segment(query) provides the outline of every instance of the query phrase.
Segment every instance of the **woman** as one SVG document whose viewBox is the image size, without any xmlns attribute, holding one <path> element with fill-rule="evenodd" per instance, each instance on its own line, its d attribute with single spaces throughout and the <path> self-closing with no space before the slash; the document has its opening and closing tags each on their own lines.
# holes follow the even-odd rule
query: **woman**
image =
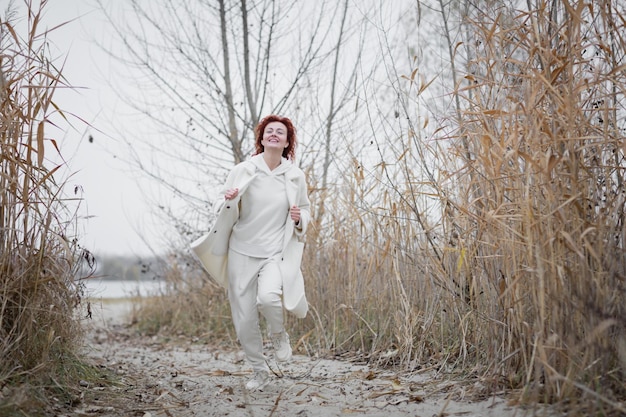
<svg viewBox="0 0 626 417">
<path fill-rule="evenodd" d="M 250 159 L 235 166 L 228 176 L 224 189 L 224 201 L 214 227 L 208 235 L 193 243 L 192 247 L 211 276 L 227 288 L 235 330 L 255 375 L 246 385 L 247 390 L 262 390 L 269 382 L 269 368 L 262 350 L 263 339 L 259 325 L 259 310 L 265 318 L 277 361 L 284 362 L 291 360 L 292 352 L 289 337 L 284 328 L 283 306 L 300 318 L 305 317 L 308 309 L 300 266 L 303 244 L 300 240 L 304 237 L 310 216 L 305 175 L 293 162 L 297 143 L 295 128 L 288 118 L 272 115 L 263 119 L 255 129 L 256 152 Z"/>
</svg>

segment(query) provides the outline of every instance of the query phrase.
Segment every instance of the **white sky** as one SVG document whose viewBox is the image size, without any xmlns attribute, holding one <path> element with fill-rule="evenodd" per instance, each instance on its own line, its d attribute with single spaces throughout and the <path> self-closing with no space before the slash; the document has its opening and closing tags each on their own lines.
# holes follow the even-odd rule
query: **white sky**
<svg viewBox="0 0 626 417">
<path fill-rule="evenodd" d="M 66 60 L 62 73 L 71 85 L 84 88 L 59 92 L 54 96 L 59 107 L 84 119 L 91 127 L 72 117 L 75 128 L 65 132 L 55 132 L 50 128 L 46 134 L 56 139 L 61 144 L 63 157 L 69 162 L 69 171 L 73 174 L 69 181 L 69 190 L 79 185 L 83 191 L 82 214 L 90 219 L 82 221 L 80 225 L 84 230 L 79 235 L 82 245 L 96 254 L 147 255 L 153 250 L 159 252 L 166 248 L 168 225 L 157 223 L 137 181 L 143 176 L 129 172 L 132 168 L 114 155 L 122 155 L 128 150 L 110 121 L 115 119 L 115 129 L 121 125 L 128 126 L 125 136 L 132 140 L 134 132 L 150 130 L 147 119 L 135 118 L 128 106 L 119 100 L 111 88 L 111 83 L 123 89 L 124 77 L 119 77 L 120 69 L 96 43 L 104 43 L 108 49 L 116 49 L 109 43 L 113 38 L 105 19 L 101 14 L 95 0 L 47 0 L 43 27 L 50 29 L 64 22 L 70 22 L 48 34 L 52 55 L 59 66 Z M 118 8 L 128 4 L 127 0 L 102 0 Z M 21 12 L 20 17 L 24 19 L 25 4 L 24 0 L 16 0 L 15 4 Z M 9 0 L 0 0 L 0 14 L 5 10 Z M 91 135 L 94 143 L 88 142 Z M 145 242 L 150 242 L 150 248 Z"/>
<path fill-rule="evenodd" d="M 46 136 L 53 137 L 60 144 L 62 156 L 69 164 L 70 177 L 68 183 L 70 191 L 76 186 L 82 187 L 84 200 L 81 204 L 80 213 L 89 219 L 79 220 L 79 238 L 81 245 L 95 254 L 148 255 L 154 250 L 161 251 L 164 246 L 156 230 L 164 230 L 160 225 L 155 226 L 137 180 L 140 176 L 132 173 L 129 166 L 116 157 L 126 151 L 126 146 L 118 139 L 107 120 L 127 118 L 129 113 L 109 88 L 110 61 L 107 55 L 94 43 L 109 40 L 106 26 L 93 1 L 77 0 L 49 0 L 44 10 L 44 28 L 50 29 L 63 22 L 78 19 L 50 33 L 48 37 L 52 56 L 60 67 L 66 59 L 62 73 L 71 85 L 83 88 L 56 92 L 55 101 L 60 108 L 85 120 L 89 125 L 74 118 L 69 118 L 75 128 L 63 132 L 48 128 Z M 24 18 L 24 1 L 16 1 L 20 19 Z M 8 0 L 0 0 L 0 8 L 4 13 Z M 45 150 L 49 156 L 53 150 L 51 146 Z M 90 134 L 93 138 L 93 143 L 88 142 Z M 19 36 L 27 37 L 22 31 Z M 145 242 L 150 242 L 150 248 Z"/>
</svg>

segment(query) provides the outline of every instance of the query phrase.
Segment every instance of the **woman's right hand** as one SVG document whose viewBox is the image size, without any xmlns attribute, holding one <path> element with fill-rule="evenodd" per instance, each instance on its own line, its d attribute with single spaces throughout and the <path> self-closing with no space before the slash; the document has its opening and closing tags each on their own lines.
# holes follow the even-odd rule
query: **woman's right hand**
<svg viewBox="0 0 626 417">
<path fill-rule="evenodd" d="M 239 189 L 237 188 L 233 188 L 235 189 L 230 189 L 225 192 L 225 199 L 227 200 L 231 200 L 238 196 Z"/>
</svg>

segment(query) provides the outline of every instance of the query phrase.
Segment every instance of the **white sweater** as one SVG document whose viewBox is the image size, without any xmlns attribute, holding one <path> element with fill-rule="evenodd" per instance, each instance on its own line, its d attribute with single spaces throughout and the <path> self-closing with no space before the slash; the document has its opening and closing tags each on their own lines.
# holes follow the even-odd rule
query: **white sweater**
<svg viewBox="0 0 626 417">
<path fill-rule="evenodd" d="M 268 258 L 280 253 L 283 247 L 284 228 L 289 215 L 289 204 L 287 198 L 285 182 L 285 173 L 291 165 L 284 160 L 278 167 L 271 171 L 261 155 L 257 155 L 250 160 L 255 164 L 257 176 L 250 184 L 246 192 L 241 198 L 241 202 L 239 218 L 233 228 L 229 244 L 230 248 L 235 251 L 248 256 L 262 258 Z"/>
</svg>

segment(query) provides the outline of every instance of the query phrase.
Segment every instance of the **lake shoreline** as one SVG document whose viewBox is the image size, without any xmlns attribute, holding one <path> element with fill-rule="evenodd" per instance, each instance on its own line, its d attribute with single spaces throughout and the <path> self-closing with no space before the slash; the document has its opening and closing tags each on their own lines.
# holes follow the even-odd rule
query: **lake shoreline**
<svg viewBox="0 0 626 417">
<path fill-rule="evenodd" d="M 157 295 L 163 292 L 167 282 L 163 280 L 128 280 L 105 278 L 88 278 L 80 281 L 85 287 L 86 293 L 85 298 L 92 299 L 128 299 L 136 297 L 144 297 Z"/>
</svg>

